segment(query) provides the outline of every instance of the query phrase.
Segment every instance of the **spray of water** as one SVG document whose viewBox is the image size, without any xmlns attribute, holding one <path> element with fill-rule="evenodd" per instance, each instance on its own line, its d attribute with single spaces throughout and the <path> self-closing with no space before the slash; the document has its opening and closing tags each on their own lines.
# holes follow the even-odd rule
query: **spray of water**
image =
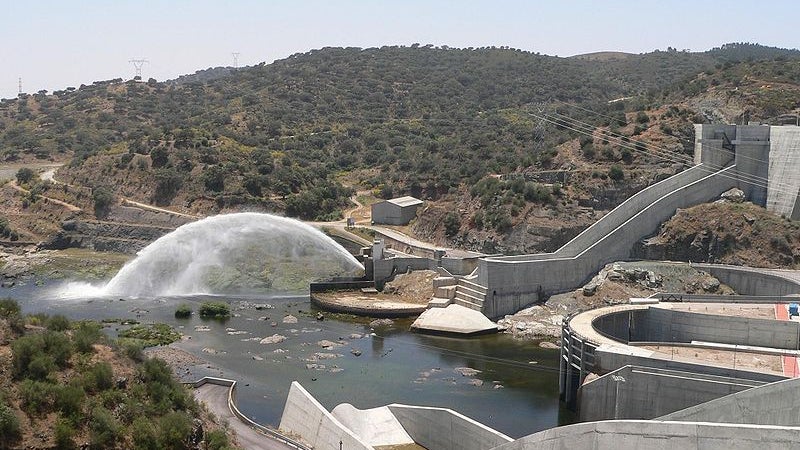
<svg viewBox="0 0 800 450">
<path fill-rule="evenodd" d="M 251 213 L 239 213 L 215 216 L 184 225 L 157 240 L 139 252 L 136 258 L 125 265 L 105 287 L 95 288 L 95 295 L 138 297 L 203 294 L 221 294 L 267 292 L 292 292 L 306 289 L 309 281 L 329 278 L 333 276 L 351 276 L 363 273 L 363 266 L 339 244 L 315 228 L 295 220 L 267 214 Z"/>
</svg>

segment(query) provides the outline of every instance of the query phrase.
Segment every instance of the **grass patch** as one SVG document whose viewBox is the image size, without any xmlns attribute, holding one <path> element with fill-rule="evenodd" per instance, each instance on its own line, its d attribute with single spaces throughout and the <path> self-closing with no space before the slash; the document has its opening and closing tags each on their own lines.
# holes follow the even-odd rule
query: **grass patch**
<svg viewBox="0 0 800 450">
<path fill-rule="evenodd" d="M 137 343 L 144 347 L 167 345 L 173 342 L 177 341 L 181 338 L 181 334 L 168 325 L 159 323 L 150 325 L 135 325 L 128 329 L 120 332 L 119 337 Z"/>
<path fill-rule="evenodd" d="M 200 317 L 204 318 L 223 319 L 228 319 L 231 315 L 230 307 L 227 303 L 221 302 L 205 302 L 200 305 L 199 313 Z"/>
</svg>

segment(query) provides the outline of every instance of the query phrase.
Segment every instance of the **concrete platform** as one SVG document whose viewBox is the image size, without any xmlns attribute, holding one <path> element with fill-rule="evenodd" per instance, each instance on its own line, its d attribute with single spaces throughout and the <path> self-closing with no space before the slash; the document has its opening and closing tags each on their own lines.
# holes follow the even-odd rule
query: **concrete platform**
<svg viewBox="0 0 800 450">
<path fill-rule="evenodd" d="M 452 304 L 444 308 L 432 308 L 427 310 L 420 315 L 411 326 L 412 331 L 437 334 L 476 335 L 494 333 L 498 331 L 497 325 L 481 313 L 477 311 L 455 304 Z"/>
</svg>

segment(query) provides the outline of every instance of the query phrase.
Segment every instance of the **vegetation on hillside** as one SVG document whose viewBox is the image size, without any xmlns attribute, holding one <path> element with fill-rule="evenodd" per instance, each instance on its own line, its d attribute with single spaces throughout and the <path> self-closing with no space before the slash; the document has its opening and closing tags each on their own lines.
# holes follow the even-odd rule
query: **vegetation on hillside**
<svg viewBox="0 0 800 450">
<path fill-rule="evenodd" d="M 700 54 L 671 49 L 602 60 L 591 58 L 559 58 L 502 47 L 470 49 L 426 46 L 366 48 L 325 48 L 291 56 L 283 60 L 236 70 L 215 69 L 171 82 L 110 80 L 50 93 L 42 92 L 0 102 L 0 157 L 10 161 L 25 153 L 41 157 L 72 156 L 70 167 L 59 170 L 59 177 L 98 194 L 81 194 L 100 217 L 117 198 L 125 197 L 203 214 L 224 210 L 255 209 L 278 211 L 305 219 L 338 220 L 356 189 L 369 189 L 382 198 L 409 194 L 431 201 L 453 201 L 487 176 L 528 175 L 548 171 L 567 171 L 573 174 L 569 183 L 562 181 L 564 207 L 612 189 L 633 190 L 664 176 L 664 159 L 650 155 L 642 140 L 683 156 L 691 153 L 692 122 L 738 115 L 707 106 L 709 94 L 736 98 L 749 120 L 766 119 L 798 109 L 797 80 L 798 51 L 743 44 L 729 44 Z M 495 200 L 496 231 L 502 232 L 527 221 L 524 214 L 506 226 L 515 209 Z M 514 204 L 519 211 L 556 206 L 525 198 L 526 205 Z M 471 206 L 456 218 L 464 228 L 474 223 Z M 597 135 L 598 129 L 620 136 L 617 140 Z M 569 153 L 572 143 L 580 141 L 580 153 Z M 459 236 L 453 219 L 447 235 Z M 563 116 L 580 121 L 563 123 Z"/>
</svg>

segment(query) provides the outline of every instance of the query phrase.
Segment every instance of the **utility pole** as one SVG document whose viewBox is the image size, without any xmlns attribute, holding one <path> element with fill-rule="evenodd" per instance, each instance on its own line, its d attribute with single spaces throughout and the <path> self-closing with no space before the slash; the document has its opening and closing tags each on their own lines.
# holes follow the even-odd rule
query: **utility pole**
<svg viewBox="0 0 800 450">
<path fill-rule="evenodd" d="M 240 54 L 240 52 L 232 52 L 233 60 L 233 66 L 234 68 L 238 68 L 238 58 Z"/>
<path fill-rule="evenodd" d="M 133 64 L 135 69 L 135 77 L 138 77 L 140 80 L 142 76 L 142 68 L 144 64 L 149 63 L 149 61 L 145 59 L 141 58 L 135 58 L 128 61 Z"/>
</svg>

